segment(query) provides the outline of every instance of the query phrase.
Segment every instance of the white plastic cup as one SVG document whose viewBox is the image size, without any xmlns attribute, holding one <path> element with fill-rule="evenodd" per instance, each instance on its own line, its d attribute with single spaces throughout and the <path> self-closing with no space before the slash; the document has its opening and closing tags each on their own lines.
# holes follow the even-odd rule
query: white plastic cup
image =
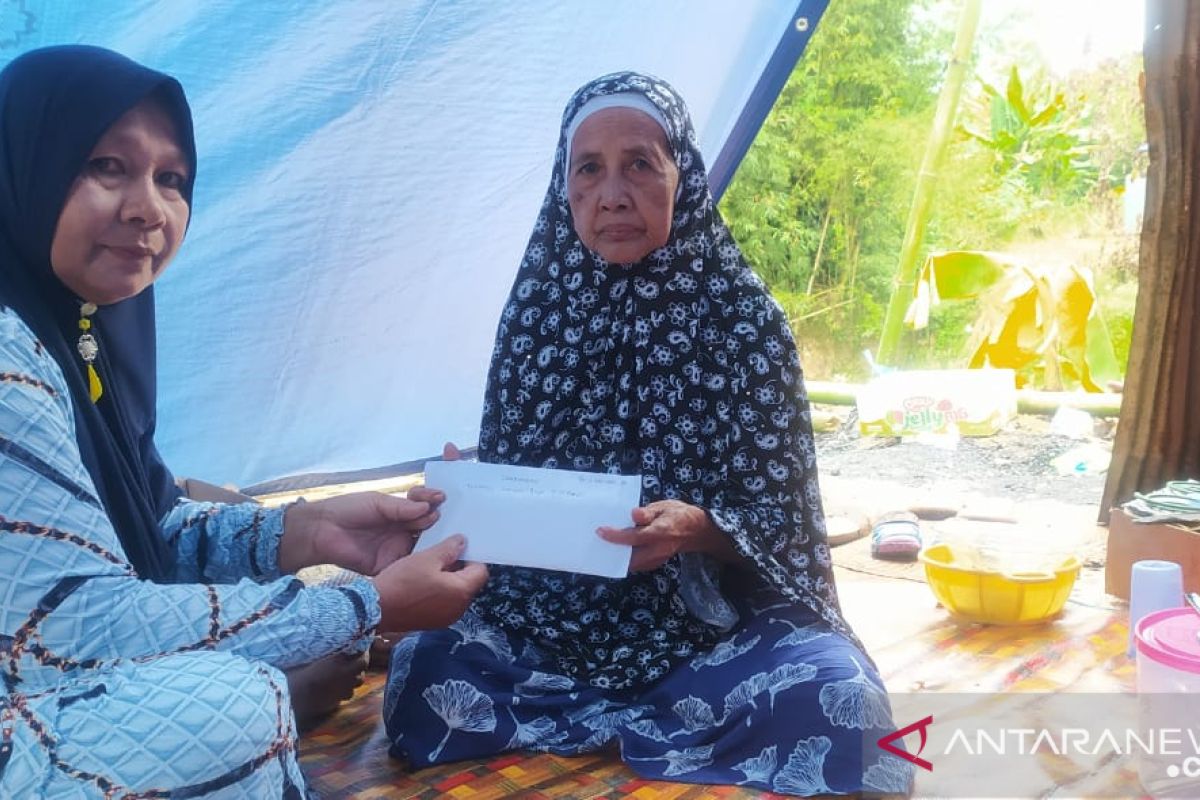
<svg viewBox="0 0 1200 800">
<path fill-rule="evenodd" d="M 1183 593 L 1182 570 L 1178 563 L 1161 560 L 1142 560 L 1132 564 L 1131 583 L 1128 656 L 1132 658 L 1136 652 L 1136 627 L 1143 617 L 1153 612 L 1165 609 L 1182 607 L 1184 603 Z"/>
</svg>

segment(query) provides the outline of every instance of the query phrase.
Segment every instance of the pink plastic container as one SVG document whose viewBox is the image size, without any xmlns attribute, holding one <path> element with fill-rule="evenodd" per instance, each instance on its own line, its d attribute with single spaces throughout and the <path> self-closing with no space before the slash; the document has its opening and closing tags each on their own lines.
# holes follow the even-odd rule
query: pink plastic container
<svg viewBox="0 0 1200 800">
<path fill-rule="evenodd" d="M 1200 693 L 1200 614 L 1186 607 L 1158 610 L 1144 616 L 1136 626 L 1137 652 L 1137 682 L 1139 694 L 1152 693 Z"/>
<path fill-rule="evenodd" d="M 1138 713 L 1139 727 L 1144 730 L 1174 730 L 1194 727 L 1200 714 L 1200 615 L 1190 607 L 1159 610 L 1146 615 L 1136 626 Z M 1181 751 L 1177 754 L 1139 755 L 1138 774 L 1144 789 L 1154 798 L 1200 797 L 1200 755 L 1187 736 L 1181 742 Z"/>
</svg>

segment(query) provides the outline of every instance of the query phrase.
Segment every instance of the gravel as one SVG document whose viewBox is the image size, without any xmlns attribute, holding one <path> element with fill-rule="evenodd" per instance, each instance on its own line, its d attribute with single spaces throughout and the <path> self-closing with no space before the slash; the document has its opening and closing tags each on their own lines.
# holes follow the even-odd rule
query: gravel
<svg viewBox="0 0 1200 800">
<path fill-rule="evenodd" d="M 1096 420 L 1094 435 L 1081 439 L 1050 433 L 1048 418 L 1021 414 L 1005 429 L 992 436 L 951 438 L 945 437 L 860 437 L 855 412 L 844 407 L 814 406 L 815 415 L 834 415 L 839 422 L 836 431 L 815 434 L 820 475 L 849 479 L 873 479 L 927 489 L 968 490 L 972 493 L 1014 501 L 1051 500 L 1072 505 L 1098 506 L 1102 495 L 1114 424 L 1108 420 Z M 1064 475 L 1053 461 L 1069 452 L 1068 464 L 1082 464 Z"/>
</svg>

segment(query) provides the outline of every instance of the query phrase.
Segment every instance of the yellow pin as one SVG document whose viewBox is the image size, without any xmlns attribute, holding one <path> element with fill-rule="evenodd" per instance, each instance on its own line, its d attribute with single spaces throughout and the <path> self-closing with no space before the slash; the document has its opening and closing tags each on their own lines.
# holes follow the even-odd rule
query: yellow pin
<svg viewBox="0 0 1200 800">
<path fill-rule="evenodd" d="M 98 374 L 93 365 L 89 363 L 87 367 L 89 386 L 89 395 L 92 402 L 95 403 L 99 400 L 103 393 L 103 388 Z"/>
<path fill-rule="evenodd" d="M 77 349 L 86 366 L 88 379 L 90 400 L 95 404 L 103 394 L 103 388 L 98 374 L 94 367 L 94 361 L 98 353 L 98 344 L 95 337 L 91 334 L 92 322 L 87 318 L 98 310 L 95 304 L 88 302 L 81 305 L 81 317 L 77 326 L 82 332 L 77 343 Z"/>
</svg>

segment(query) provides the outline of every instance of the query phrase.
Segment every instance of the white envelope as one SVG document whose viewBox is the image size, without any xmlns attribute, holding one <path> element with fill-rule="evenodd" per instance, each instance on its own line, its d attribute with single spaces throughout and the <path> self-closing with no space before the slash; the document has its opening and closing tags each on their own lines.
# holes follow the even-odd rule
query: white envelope
<svg viewBox="0 0 1200 800">
<path fill-rule="evenodd" d="M 627 576 L 632 547 L 603 541 L 595 531 L 602 526 L 621 528 L 632 526 L 631 511 L 640 504 L 640 477 L 590 473 L 460 461 L 434 461 L 426 463 L 425 484 L 446 493 L 438 522 L 421 535 L 413 551 L 420 552 L 459 532 L 468 538 L 464 560 L 488 563 L 543 568 L 617 578 Z"/>
</svg>

